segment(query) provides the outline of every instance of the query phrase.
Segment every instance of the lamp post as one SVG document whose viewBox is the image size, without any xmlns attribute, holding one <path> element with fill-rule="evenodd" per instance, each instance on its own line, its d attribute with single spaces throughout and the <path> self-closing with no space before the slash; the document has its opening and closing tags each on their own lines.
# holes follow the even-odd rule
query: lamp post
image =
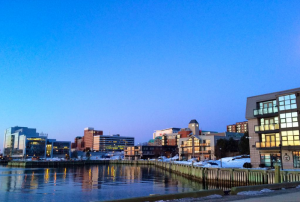
<svg viewBox="0 0 300 202">
<path fill-rule="evenodd" d="M 222 148 L 218 148 L 220 149 L 220 157 L 221 169 L 222 167 L 222 161 L 221 152 Z"/>
</svg>

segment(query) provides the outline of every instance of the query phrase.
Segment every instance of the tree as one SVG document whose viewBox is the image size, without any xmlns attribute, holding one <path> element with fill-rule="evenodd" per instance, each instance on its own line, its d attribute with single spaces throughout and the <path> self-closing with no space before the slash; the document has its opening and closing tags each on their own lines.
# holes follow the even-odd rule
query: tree
<svg viewBox="0 0 300 202">
<path fill-rule="evenodd" d="M 235 140 L 231 137 L 227 142 L 228 151 L 231 152 L 237 152 L 238 150 L 238 141 Z"/>
<path fill-rule="evenodd" d="M 242 136 L 239 142 L 239 145 L 238 146 L 240 154 L 245 154 L 249 155 L 250 154 L 249 139 L 249 135 L 247 131 L 245 134 L 244 132 L 243 138 Z"/>
<path fill-rule="evenodd" d="M 228 152 L 228 140 L 224 139 L 221 139 L 217 140 L 217 142 L 215 146 L 215 155 L 217 158 L 221 158 L 225 156 L 226 152 Z"/>
</svg>

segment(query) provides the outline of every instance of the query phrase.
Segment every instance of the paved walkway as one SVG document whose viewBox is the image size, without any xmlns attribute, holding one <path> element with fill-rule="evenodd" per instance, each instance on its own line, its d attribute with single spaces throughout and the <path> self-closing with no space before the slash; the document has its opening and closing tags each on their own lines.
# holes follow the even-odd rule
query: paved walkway
<svg viewBox="0 0 300 202">
<path fill-rule="evenodd" d="M 300 202 L 300 189 L 298 188 L 291 188 L 293 189 L 276 190 L 272 192 L 268 192 L 257 195 L 230 195 L 224 196 L 220 198 L 210 198 L 206 197 L 202 198 L 186 198 L 167 201 L 170 202 L 227 202 L 231 201 L 236 202 Z"/>
<path fill-rule="evenodd" d="M 275 192 L 275 195 L 265 196 L 263 196 L 259 198 L 255 197 L 256 198 L 252 198 L 240 200 L 234 200 L 234 202 L 299 202 L 300 200 L 300 189 L 299 192 L 291 193 L 282 194 L 278 195 Z"/>
</svg>

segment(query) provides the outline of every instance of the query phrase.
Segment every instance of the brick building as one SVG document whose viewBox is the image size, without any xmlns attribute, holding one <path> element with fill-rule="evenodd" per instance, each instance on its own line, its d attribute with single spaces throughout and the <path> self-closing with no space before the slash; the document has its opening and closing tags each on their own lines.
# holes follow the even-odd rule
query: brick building
<svg viewBox="0 0 300 202">
<path fill-rule="evenodd" d="M 228 125 L 227 128 L 227 132 L 242 133 L 248 132 L 248 121 L 243 121 L 245 122 L 237 122 L 236 124 Z"/>
</svg>

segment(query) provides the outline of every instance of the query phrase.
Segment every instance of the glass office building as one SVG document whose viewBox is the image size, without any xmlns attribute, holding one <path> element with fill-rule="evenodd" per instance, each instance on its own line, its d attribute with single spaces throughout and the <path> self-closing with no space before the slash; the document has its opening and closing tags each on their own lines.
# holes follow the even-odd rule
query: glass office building
<svg viewBox="0 0 300 202">
<path fill-rule="evenodd" d="M 36 129 L 24 127 L 19 127 L 17 126 L 9 128 L 5 131 L 4 140 L 4 155 L 9 157 L 16 158 L 28 158 L 35 157 L 44 158 L 49 157 L 47 158 L 56 157 L 65 158 L 67 154 L 70 157 L 71 147 L 71 141 L 56 141 L 56 139 L 47 139 L 47 135 L 36 133 Z"/>
</svg>

